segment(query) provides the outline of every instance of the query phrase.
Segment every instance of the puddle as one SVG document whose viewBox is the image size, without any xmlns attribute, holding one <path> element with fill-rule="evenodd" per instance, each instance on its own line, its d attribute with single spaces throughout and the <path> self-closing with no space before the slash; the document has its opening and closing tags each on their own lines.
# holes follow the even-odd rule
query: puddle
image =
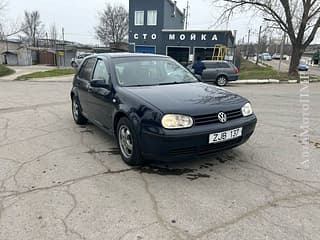
<svg viewBox="0 0 320 240">
<path fill-rule="evenodd" d="M 107 153 L 114 155 L 120 155 L 120 149 L 118 148 L 112 148 L 109 150 L 105 152 L 109 152 Z"/>
<path fill-rule="evenodd" d="M 318 142 L 314 142 L 316 141 L 309 140 L 309 144 L 315 147 L 316 148 L 320 148 L 320 143 Z M 302 145 L 306 144 L 301 140 L 298 140 L 298 142 Z M 292 136 L 300 139 L 300 136 L 294 135 Z"/>
<path fill-rule="evenodd" d="M 205 164 L 201 165 L 198 169 L 186 168 L 180 168 L 182 169 L 176 168 L 163 167 L 148 165 L 150 166 L 144 166 L 137 169 L 140 173 L 153 174 L 164 176 L 181 176 L 185 175 L 185 176 L 188 180 L 192 181 L 196 180 L 200 178 L 210 178 L 211 176 L 207 174 L 201 173 L 198 171 L 203 168 L 200 167 L 204 165 L 207 169 L 215 165 L 214 164 L 208 163 Z"/>
<path fill-rule="evenodd" d="M 94 149 L 91 149 L 88 151 L 84 153 L 92 154 L 107 153 L 110 155 L 120 155 L 120 149 L 118 148 L 112 148 L 108 150 L 104 150 L 98 151 Z"/>
<path fill-rule="evenodd" d="M 171 175 L 174 176 L 180 176 L 188 173 L 192 173 L 198 170 L 194 169 L 189 169 L 185 168 L 181 169 L 177 169 L 165 167 L 154 166 L 148 165 L 150 166 L 144 166 L 139 168 L 138 171 L 140 171 L 142 173 L 151 174 L 155 174 L 165 176 Z"/>
<path fill-rule="evenodd" d="M 89 133 L 93 135 L 94 133 L 94 131 L 90 129 L 86 129 L 84 130 L 79 132 L 84 133 Z"/>
<path fill-rule="evenodd" d="M 162 176 L 185 176 L 188 180 L 192 181 L 197 180 L 201 178 L 209 178 L 211 177 L 210 173 L 214 171 L 213 170 L 212 168 L 219 164 L 218 162 L 214 163 L 204 163 L 199 166 L 200 167 L 194 168 L 171 168 L 167 165 L 163 167 L 151 165 L 147 165 L 139 168 L 135 171 L 139 171 L 141 173 L 150 174 L 154 174 Z M 225 161 L 223 158 L 216 158 L 220 163 L 225 162 L 229 160 L 228 157 Z M 201 171 L 206 171 L 205 173 L 201 173 Z"/>
<path fill-rule="evenodd" d="M 200 178 L 210 178 L 211 176 L 207 174 L 204 174 L 198 173 L 196 174 L 187 174 L 187 179 L 191 180 L 192 181 L 196 180 Z"/>
<path fill-rule="evenodd" d="M 149 174 L 164 176 L 183 176 L 187 179 L 191 181 L 197 180 L 201 178 L 210 178 L 213 173 L 213 168 L 222 163 L 223 164 L 229 161 L 235 160 L 236 156 L 228 154 L 224 154 L 223 156 L 214 156 L 214 159 L 212 159 L 212 162 L 207 162 L 201 163 L 195 168 L 179 168 L 169 167 L 169 165 L 161 165 L 163 166 L 155 165 L 150 165 L 152 164 L 142 166 L 135 169 L 135 171 L 142 173 Z M 111 148 L 107 150 L 99 150 L 91 149 L 84 153 L 93 154 L 106 153 L 110 155 L 120 155 L 120 148 Z"/>
</svg>

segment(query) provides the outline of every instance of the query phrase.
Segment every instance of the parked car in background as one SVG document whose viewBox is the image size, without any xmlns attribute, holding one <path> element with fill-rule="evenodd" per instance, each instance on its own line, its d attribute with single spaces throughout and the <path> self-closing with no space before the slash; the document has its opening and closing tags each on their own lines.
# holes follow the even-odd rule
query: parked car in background
<svg viewBox="0 0 320 240">
<path fill-rule="evenodd" d="M 261 53 L 263 54 L 259 54 L 259 58 L 264 61 L 271 61 L 272 59 L 271 55 L 269 54 L 271 53 Z"/>
<path fill-rule="evenodd" d="M 77 57 L 73 58 L 72 58 L 71 62 L 71 66 L 74 68 L 77 68 L 81 64 L 85 57 L 92 55 L 92 53 L 81 53 L 83 54 L 79 54 Z"/>
<path fill-rule="evenodd" d="M 298 71 L 308 71 L 309 69 L 308 65 L 305 63 L 300 63 L 298 66 Z"/>
<path fill-rule="evenodd" d="M 238 68 L 233 65 L 232 63 L 225 61 L 215 61 L 205 60 L 203 62 L 206 68 L 203 72 L 202 78 L 201 81 L 208 83 L 214 83 L 218 85 L 219 86 L 224 86 L 226 85 L 228 81 L 234 81 L 238 80 Z M 190 71 L 194 71 L 192 69 L 192 65 L 189 65 L 188 68 Z"/>
<path fill-rule="evenodd" d="M 276 60 L 280 60 L 281 56 L 281 54 L 277 53 L 276 53 L 272 55 L 272 59 Z M 286 60 L 286 56 L 284 54 L 282 57 L 282 60 Z"/>
<path fill-rule="evenodd" d="M 240 145 L 246 142 L 254 132 L 257 120 L 249 101 L 242 97 L 229 91 L 201 82 L 190 72 L 170 57 L 150 54 L 115 53 L 92 55 L 84 60 L 74 78 L 71 94 L 73 119 L 78 124 L 85 124 L 88 120 L 110 134 L 114 135 L 120 149 L 122 159 L 129 165 L 138 165 L 147 160 L 169 161 L 194 157 L 232 148 Z"/>
</svg>

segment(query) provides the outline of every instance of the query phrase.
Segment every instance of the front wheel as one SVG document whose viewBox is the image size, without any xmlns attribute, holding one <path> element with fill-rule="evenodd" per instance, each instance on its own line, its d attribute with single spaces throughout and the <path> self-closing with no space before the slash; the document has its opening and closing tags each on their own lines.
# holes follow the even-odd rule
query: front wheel
<svg viewBox="0 0 320 240">
<path fill-rule="evenodd" d="M 143 160 L 140 153 L 140 150 L 136 133 L 130 121 L 126 118 L 121 118 L 117 125 L 117 141 L 119 146 L 122 159 L 129 165 L 135 166 L 137 165 L 141 165 L 143 162 Z"/>
<path fill-rule="evenodd" d="M 227 82 L 227 78 L 224 76 L 220 76 L 218 77 L 216 82 L 218 86 L 226 86 Z"/>
<path fill-rule="evenodd" d="M 76 98 L 78 97 L 72 97 L 72 112 L 73 118 L 76 123 L 80 125 L 86 124 L 88 121 L 82 114 L 80 104 L 78 99 Z"/>
</svg>

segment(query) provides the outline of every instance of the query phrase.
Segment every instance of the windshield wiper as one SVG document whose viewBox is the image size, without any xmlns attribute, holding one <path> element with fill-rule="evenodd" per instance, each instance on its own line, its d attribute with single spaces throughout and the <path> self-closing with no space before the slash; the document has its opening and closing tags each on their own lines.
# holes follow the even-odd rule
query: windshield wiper
<svg viewBox="0 0 320 240">
<path fill-rule="evenodd" d="M 169 82 L 167 83 L 160 83 L 157 85 L 168 85 L 181 84 L 192 83 L 194 82 Z"/>
<path fill-rule="evenodd" d="M 150 85 L 140 84 L 136 84 L 138 85 L 134 85 L 124 86 L 127 87 L 143 87 L 152 86 L 156 86 L 154 85 Z"/>
</svg>

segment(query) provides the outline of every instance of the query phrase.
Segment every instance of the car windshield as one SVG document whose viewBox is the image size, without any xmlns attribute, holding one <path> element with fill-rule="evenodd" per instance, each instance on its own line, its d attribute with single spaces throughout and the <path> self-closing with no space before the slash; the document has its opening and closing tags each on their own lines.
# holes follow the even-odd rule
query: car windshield
<svg viewBox="0 0 320 240">
<path fill-rule="evenodd" d="M 198 82 L 198 80 L 186 69 L 174 61 L 169 59 L 143 58 L 133 58 L 122 59 L 122 58 L 115 61 L 115 70 L 118 82 L 122 86 L 126 87 L 143 86 L 165 85 L 174 84 L 182 84 L 187 83 Z"/>
</svg>

